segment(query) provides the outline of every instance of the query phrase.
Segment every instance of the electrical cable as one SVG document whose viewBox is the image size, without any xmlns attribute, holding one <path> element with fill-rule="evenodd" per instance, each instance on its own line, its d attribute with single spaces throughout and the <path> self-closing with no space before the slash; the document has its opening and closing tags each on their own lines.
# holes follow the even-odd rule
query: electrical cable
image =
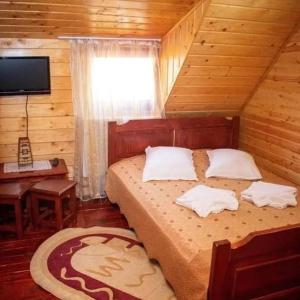
<svg viewBox="0 0 300 300">
<path fill-rule="evenodd" d="M 26 104 L 25 108 L 26 116 L 26 136 L 28 139 L 28 129 L 29 131 L 28 126 L 28 98 L 29 98 L 27 94 L 26 96 Z"/>
</svg>

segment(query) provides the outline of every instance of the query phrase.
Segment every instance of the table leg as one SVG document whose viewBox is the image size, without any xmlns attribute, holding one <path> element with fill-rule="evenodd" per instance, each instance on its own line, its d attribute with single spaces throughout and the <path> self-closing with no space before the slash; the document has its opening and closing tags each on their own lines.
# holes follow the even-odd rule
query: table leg
<svg viewBox="0 0 300 300">
<path fill-rule="evenodd" d="M 37 227 L 39 218 L 39 201 L 37 196 L 33 193 L 31 193 L 30 201 L 31 203 L 31 216 L 33 227 Z"/>
<path fill-rule="evenodd" d="M 29 194 L 26 194 L 24 199 L 25 201 L 26 206 L 26 210 L 25 219 L 23 220 L 24 224 L 24 226 L 31 226 L 32 224 L 32 214 L 31 203 L 31 199 Z"/>
<path fill-rule="evenodd" d="M 62 202 L 61 198 L 57 197 L 55 200 L 55 208 L 56 218 L 57 230 L 59 230 L 63 229 L 63 215 L 62 206 Z"/>
<path fill-rule="evenodd" d="M 15 211 L 16 229 L 17 235 L 20 240 L 23 236 L 23 228 L 22 215 L 21 200 L 19 199 L 15 201 L 14 206 Z"/>
</svg>

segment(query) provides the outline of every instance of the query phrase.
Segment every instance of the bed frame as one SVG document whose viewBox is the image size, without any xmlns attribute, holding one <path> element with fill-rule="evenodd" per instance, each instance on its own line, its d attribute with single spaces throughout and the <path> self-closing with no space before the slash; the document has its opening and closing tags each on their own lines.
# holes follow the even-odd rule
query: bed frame
<svg viewBox="0 0 300 300">
<path fill-rule="evenodd" d="M 238 300 L 255 299 L 259 300 L 280 299 L 300 299 L 300 224 L 291 226 L 252 233 L 238 243 L 232 244 L 227 240 L 213 242 L 212 256 L 208 296 L 208 300 Z M 110 122 L 108 128 L 108 164 L 110 165 L 124 158 L 142 154 L 147 146 L 171 146 L 186 147 L 191 149 L 208 148 L 238 148 L 239 128 L 239 117 L 228 118 L 218 117 L 204 117 L 206 118 L 135 120 L 119 126 L 116 122 Z"/>
<path fill-rule="evenodd" d="M 213 242 L 213 247 L 210 279 L 208 293 L 208 299 L 217 300 L 231 300 L 262 299 L 266 300 L 273 299 L 300 299 L 300 225 L 290 226 L 251 233 L 245 238 L 239 242 L 232 245 L 226 240 Z"/>
</svg>

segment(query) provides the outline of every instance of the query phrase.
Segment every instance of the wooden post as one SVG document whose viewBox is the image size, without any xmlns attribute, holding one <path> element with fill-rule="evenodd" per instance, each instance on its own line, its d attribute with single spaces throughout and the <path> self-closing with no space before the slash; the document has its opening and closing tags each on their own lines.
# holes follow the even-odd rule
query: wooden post
<svg viewBox="0 0 300 300">
<path fill-rule="evenodd" d="M 224 286 L 224 281 L 226 280 L 226 276 L 228 263 L 230 260 L 231 243 L 227 240 L 220 241 L 213 242 L 212 259 L 210 277 L 209 283 L 208 294 L 208 300 L 222 300 L 226 299 L 225 292 L 224 290 L 220 289 L 220 287 Z"/>
</svg>

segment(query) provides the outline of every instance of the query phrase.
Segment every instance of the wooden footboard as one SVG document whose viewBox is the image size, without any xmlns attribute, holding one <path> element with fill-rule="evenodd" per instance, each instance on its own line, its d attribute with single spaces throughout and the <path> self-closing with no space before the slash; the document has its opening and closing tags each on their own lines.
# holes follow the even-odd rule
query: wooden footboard
<svg viewBox="0 0 300 300">
<path fill-rule="evenodd" d="M 240 242 L 232 245 L 226 240 L 214 242 L 213 247 L 212 260 L 208 294 L 208 300 L 235 300 L 239 299 L 243 300 L 250 299 L 300 299 L 300 225 L 296 225 L 252 233 Z"/>
</svg>

